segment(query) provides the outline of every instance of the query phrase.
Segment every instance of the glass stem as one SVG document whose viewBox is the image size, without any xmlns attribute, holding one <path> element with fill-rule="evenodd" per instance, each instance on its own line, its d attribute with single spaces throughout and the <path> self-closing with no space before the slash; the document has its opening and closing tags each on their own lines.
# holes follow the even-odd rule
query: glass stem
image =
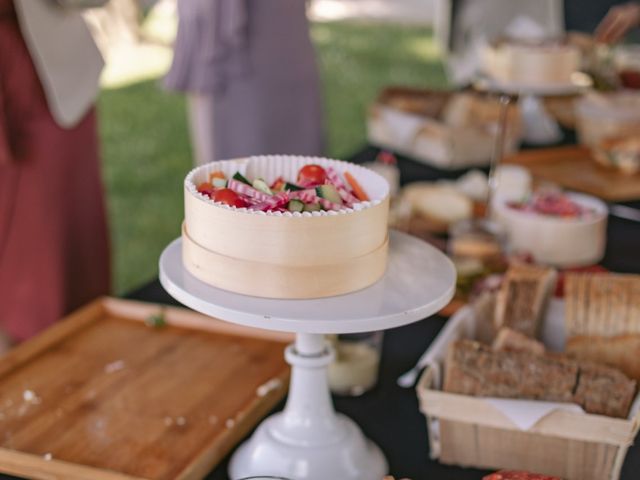
<svg viewBox="0 0 640 480">
<path fill-rule="evenodd" d="M 498 182 L 496 174 L 497 169 L 503 157 L 506 137 L 507 127 L 508 110 L 511 100 L 511 96 L 502 93 L 499 97 L 499 105 L 500 105 L 498 126 L 495 139 L 493 153 L 491 160 L 488 181 L 488 190 L 487 205 L 485 213 L 485 218 L 490 219 L 493 199 L 498 186 Z"/>
</svg>

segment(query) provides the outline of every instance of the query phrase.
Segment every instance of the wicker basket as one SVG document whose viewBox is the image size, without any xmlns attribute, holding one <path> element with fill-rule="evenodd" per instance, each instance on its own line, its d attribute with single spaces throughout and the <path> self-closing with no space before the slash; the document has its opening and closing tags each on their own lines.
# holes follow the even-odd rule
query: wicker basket
<svg viewBox="0 0 640 480">
<path fill-rule="evenodd" d="M 618 480 L 626 453 L 640 427 L 639 397 L 635 401 L 628 419 L 622 419 L 590 414 L 583 414 L 556 410 L 541 419 L 528 431 L 519 430 L 506 416 L 482 398 L 446 393 L 440 390 L 442 361 L 449 344 L 460 338 L 471 338 L 475 329 L 475 311 L 467 306 L 451 318 L 430 349 L 431 364 L 424 372 L 417 386 L 421 411 L 426 415 L 431 457 L 447 464 L 490 469 L 510 469 L 527 470 L 572 480 Z M 558 340 L 558 326 L 545 325 L 546 334 Z"/>
</svg>

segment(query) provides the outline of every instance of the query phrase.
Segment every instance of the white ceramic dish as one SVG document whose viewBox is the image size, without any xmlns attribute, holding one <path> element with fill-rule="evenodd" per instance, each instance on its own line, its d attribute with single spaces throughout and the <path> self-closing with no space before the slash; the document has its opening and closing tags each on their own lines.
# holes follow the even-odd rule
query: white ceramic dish
<svg viewBox="0 0 640 480">
<path fill-rule="evenodd" d="M 576 193 L 567 193 L 571 200 L 594 211 L 590 215 L 577 218 L 559 217 L 518 210 L 509 206 L 507 200 L 502 197 L 497 197 L 494 202 L 493 211 L 496 220 L 504 226 L 507 232 L 510 249 L 514 251 L 521 251 L 530 253 L 538 263 L 547 264 L 559 267 L 576 267 L 596 264 L 603 258 L 606 244 L 606 231 L 608 210 L 604 202 L 594 197 Z"/>
</svg>

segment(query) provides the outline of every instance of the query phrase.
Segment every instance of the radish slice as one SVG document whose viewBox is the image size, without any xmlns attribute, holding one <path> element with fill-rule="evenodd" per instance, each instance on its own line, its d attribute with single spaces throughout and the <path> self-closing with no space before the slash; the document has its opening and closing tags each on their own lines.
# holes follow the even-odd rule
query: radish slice
<svg viewBox="0 0 640 480">
<path fill-rule="evenodd" d="M 327 178 L 331 184 L 335 187 L 343 201 L 350 207 L 353 204 L 361 201 L 349 191 L 346 186 L 342 181 L 337 171 L 330 167 L 326 169 L 327 174 Z"/>
<path fill-rule="evenodd" d="M 228 188 L 239 194 L 255 199 L 260 202 L 269 203 L 275 206 L 279 203 L 279 199 L 274 196 L 269 195 L 254 188 L 242 182 L 238 181 L 234 179 L 229 179 L 227 187 Z"/>
</svg>

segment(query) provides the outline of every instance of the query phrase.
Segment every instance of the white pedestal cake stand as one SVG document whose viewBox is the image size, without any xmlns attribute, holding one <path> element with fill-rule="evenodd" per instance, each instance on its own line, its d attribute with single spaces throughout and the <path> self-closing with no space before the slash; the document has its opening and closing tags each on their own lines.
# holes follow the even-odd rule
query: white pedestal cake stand
<svg viewBox="0 0 640 480">
<path fill-rule="evenodd" d="M 524 129 L 523 140 L 533 145 L 547 145 L 555 143 L 562 139 L 562 134 L 559 124 L 545 109 L 541 97 L 552 97 L 572 95 L 584 92 L 591 84 L 590 80 L 584 75 L 578 74 L 576 79 L 563 84 L 539 85 L 532 85 L 514 82 L 500 82 L 487 77 L 481 77 L 476 80 L 473 85 L 476 90 L 520 97 L 520 105 Z"/>
<path fill-rule="evenodd" d="M 235 480 L 250 476 L 269 475 L 298 480 L 380 480 L 387 471 L 387 463 L 379 448 L 366 438 L 352 420 L 334 411 L 327 382 L 326 369 L 335 354 L 323 338 L 326 333 L 352 333 L 386 329 L 411 323 L 435 313 L 447 304 L 454 294 L 455 272 L 453 265 L 446 256 L 423 241 L 393 230 L 390 234 L 390 247 L 388 267 L 384 277 L 371 287 L 351 294 L 321 299 L 303 300 L 275 300 L 239 295 L 210 286 L 196 279 L 183 268 L 180 238 L 167 246 L 160 259 L 160 281 L 169 294 L 182 303 L 202 313 L 241 325 L 297 333 L 295 343 L 286 349 L 285 355 L 292 368 L 290 388 L 285 409 L 263 421 L 250 439 L 238 448 L 230 462 L 230 477 Z"/>
</svg>

